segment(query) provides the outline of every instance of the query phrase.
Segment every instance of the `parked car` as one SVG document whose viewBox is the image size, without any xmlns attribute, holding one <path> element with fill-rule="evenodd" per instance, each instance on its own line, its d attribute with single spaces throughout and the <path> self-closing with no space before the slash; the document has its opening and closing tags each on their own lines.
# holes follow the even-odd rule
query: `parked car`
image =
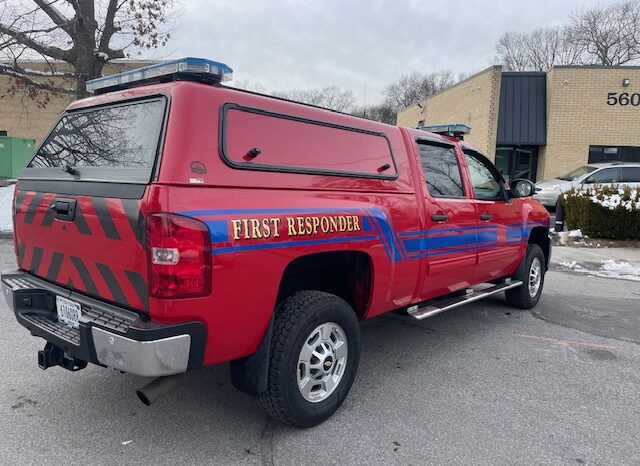
<svg viewBox="0 0 640 466">
<path fill-rule="evenodd" d="M 552 207 L 556 206 L 560 194 L 578 186 L 598 184 L 614 184 L 627 185 L 631 187 L 640 187 L 640 163 L 610 162 L 612 163 L 595 163 L 582 166 L 560 177 L 536 182 L 536 191 L 533 197 L 545 206 Z"/>
<path fill-rule="evenodd" d="M 530 309 L 540 300 L 550 256 L 549 212 L 529 198 L 535 188 L 529 180 L 514 180 L 507 186 L 494 165 L 476 148 L 461 139 L 468 128 L 455 124 L 434 132 L 392 126 L 320 108 L 227 87 L 220 83 L 230 70 L 226 65 L 201 59 L 184 59 L 87 82 L 96 95 L 70 104 L 18 180 L 15 201 L 15 242 L 18 270 L 2 274 L 3 292 L 19 323 L 48 343 L 38 354 L 39 367 L 78 370 L 90 363 L 156 379 L 137 392 L 147 405 L 175 386 L 186 372 L 229 361 L 232 383 L 240 390 L 258 397 L 264 410 L 275 419 L 299 426 L 311 426 L 329 417 L 344 401 L 356 376 L 360 352 L 360 321 L 393 311 L 405 311 L 409 318 L 422 319 L 503 291 L 510 306 Z"/>
</svg>

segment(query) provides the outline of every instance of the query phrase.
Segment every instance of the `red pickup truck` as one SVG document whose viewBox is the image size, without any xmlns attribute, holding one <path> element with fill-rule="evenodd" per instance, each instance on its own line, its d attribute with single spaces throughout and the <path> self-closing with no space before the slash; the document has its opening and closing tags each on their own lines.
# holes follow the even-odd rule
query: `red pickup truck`
<svg viewBox="0 0 640 466">
<path fill-rule="evenodd" d="M 533 183 L 518 179 L 508 186 L 488 159 L 462 138 L 467 129 L 460 125 L 432 128 L 435 132 L 395 127 L 320 108 L 222 86 L 231 71 L 225 64 L 200 59 L 186 58 L 88 82 L 95 96 L 70 104 L 18 180 L 15 199 L 15 246 L 18 270 L 2 273 L 3 292 L 19 323 L 48 343 L 38 354 L 38 366 L 80 370 L 90 363 L 156 379 L 137 392 L 148 405 L 176 384 L 187 372 L 228 361 L 235 387 L 257 397 L 269 416 L 293 425 L 311 426 L 328 418 L 346 398 L 357 372 L 360 349 L 359 321 L 397 310 L 417 320 L 505 290 L 507 304 L 530 309 L 539 300 L 550 255 L 549 214 L 532 198 Z"/>
</svg>

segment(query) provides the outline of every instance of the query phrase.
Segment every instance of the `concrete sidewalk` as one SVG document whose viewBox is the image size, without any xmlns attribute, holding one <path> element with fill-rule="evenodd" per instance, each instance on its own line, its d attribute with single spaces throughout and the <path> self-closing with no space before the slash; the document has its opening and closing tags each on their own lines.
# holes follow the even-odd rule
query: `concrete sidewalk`
<svg viewBox="0 0 640 466">
<path fill-rule="evenodd" d="M 557 264 L 569 262 L 575 262 L 579 264 L 599 264 L 604 261 L 611 260 L 618 262 L 626 262 L 640 267 L 640 248 L 592 248 L 580 247 L 558 246 L 553 246 L 551 262 Z"/>
</svg>

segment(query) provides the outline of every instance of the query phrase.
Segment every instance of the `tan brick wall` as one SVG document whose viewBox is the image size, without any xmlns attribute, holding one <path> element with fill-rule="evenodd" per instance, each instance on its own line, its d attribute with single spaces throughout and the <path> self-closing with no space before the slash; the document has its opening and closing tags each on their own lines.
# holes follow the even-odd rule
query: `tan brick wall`
<svg viewBox="0 0 640 466">
<path fill-rule="evenodd" d="M 547 145 L 540 151 L 538 179 L 560 176 L 588 161 L 589 145 L 616 146 L 640 146 L 640 106 L 607 106 L 607 93 L 614 92 L 640 93 L 640 67 L 616 68 L 570 67 L 557 67 L 547 73 Z M 630 78 L 631 84 L 627 87 L 622 87 L 623 78 Z"/>
<path fill-rule="evenodd" d="M 449 123 L 463 123 L 469 125 L 472 129 L 471 134 L 465 137 L 466 141 L 476 146 L 492 159 L 495 155 L 501 76 L 502 71 L 500 66 L 493 66 L 459 83 L 452 87 L 430 97 L 424 102 L 421 110 L 416 104 L 398 113 L 397 124 L 401 126 L 415 127 L 420 120 L 425 119 L 425 124 L 431 125 Z"/>
<path fill-rule="evenodd" d="M 9 136 L 32 138 L 38 143 L 46 136 L 62 112 L 75 97 L 62 94 L 51 95 L 51 101 L 43 108 L 38 108 L 34 101 L 22 94 L 18 94 L 14 96 L 6 95 L 9 85 L 9 78 L 0 74 L 0 130 L 7 130 Z M 109 64 L 104 71 L 105 75 L 124 71 L 131 69 L 149 65 L 151 62 L 124 62 Z M 33 69 L 43 69 L 42 63 L 27 63 L 21 65 Z M 60 67 L 60 72 L 65 68 Z"/>
<path fill-rule="evenodd" d="M 405 109 L 397 114 L 397 119 L 396 124 L 399 126 L 403 126 L 407 127 L 416 128 L 421 121 L 426 121 L 425 112 L 426 108 L 424 102 L 419 104 L 415 104 Z"/>
</svg>

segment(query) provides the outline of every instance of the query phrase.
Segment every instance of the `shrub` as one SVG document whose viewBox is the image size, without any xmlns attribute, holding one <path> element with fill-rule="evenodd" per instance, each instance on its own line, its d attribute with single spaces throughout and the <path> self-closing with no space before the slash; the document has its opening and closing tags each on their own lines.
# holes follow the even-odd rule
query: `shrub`
<svg viewBox="0 0 640 466">
<path fill-rule="evenodd" d="M 565 221 L 569 229 L 580 229 L 584 234 L 594 237 L 613 239 L 640 239 L 640 190 L 627 187 L 615 187 L 610 185 L 584 188 L 574 188 L 566 193 L 561 197 L 565 210 Z"/>
</svg>

